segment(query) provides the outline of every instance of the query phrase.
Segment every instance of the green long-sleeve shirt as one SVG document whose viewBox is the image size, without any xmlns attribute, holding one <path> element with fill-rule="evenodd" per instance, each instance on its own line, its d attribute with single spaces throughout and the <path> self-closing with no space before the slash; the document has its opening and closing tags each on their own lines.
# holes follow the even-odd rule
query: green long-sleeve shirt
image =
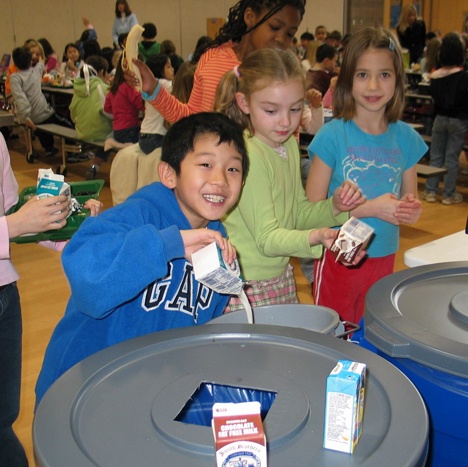
<svg viewBox="0 0 468 467">
<path fill-rule="evenodd" d="M 249 172 L 238 205 L 222 220 L 228 231 L 229 238 L 236 249 L 243 274 L 245 280 L 264 280 L 279 276 L 285 272 L 291 256 L 304 257 L 320 257 L 322 253 L 322 246 L 309 246 L 308 237 L 310 231 L 317 228 L 340 225 L 348 219 L 348 213 L 343 213 L 337 216 L 333 216 L 331 199 L 314 203 L 307 201 L 300 175 L 300 156 L 297 142 L 292 135 L 285 144 L 288 155 L 287 161 L 283 159 L 274 150 L 255 137 L 245 135 L 250 162 Z"/>
</svg>

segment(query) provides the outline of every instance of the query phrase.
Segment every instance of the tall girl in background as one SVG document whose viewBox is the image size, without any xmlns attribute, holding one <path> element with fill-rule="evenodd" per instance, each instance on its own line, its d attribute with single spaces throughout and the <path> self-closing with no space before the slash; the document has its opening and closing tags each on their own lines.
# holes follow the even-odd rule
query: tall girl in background
<svg viewBox="0 0 468 467">
<path fill-rule="evenodd" d="M 400 222 L 411 224 L 417 221 L 422 211 L 421 203 L 417 198 L 417 179 L 415 165 L 428 149 L 419 134 L 408 125 L 400 121 L 404 105 L 404 69 L 401 51 L 390 32 L 382 28 L 365 28 L 354 34 L 346 48 L 334 96 L 334 119 L 322 127 L 309 146 L 309 152 L 312 162 L 306 189 L 309 199 L 316 202 L 331 196 L 336 188 L 349 178 L 357 184 L 367 201 L 350 213 L 361 218 L 375 229 L 374 236 L 368 248 L 368 255 L 357 267 L 349 268 L 335 261 L 328 250 L 316 264 L 314 282 L 315 304 L 327 306 L 337 311 L 343 320 L 359 323 L 364 311 L 364 298 L 369 288 L 379 279 L 393 272 L 395 253 L 398 249 Z M 336 293 L 336 284 L 340 284 L 340 292 Z"/>
<path fill-rule="evenodd" d="M 300 174 L 300 157 L 297 141 L 293 135 L 300 122 L 304 97 L 304 75 L 300 62 L 292 52 L 273 49 L 264 49 L 251 53 L 236 70 L 227 73 L 220 84 L 215 104 L 215 110 L 227 114 L 245 129 L 245 136 L 250 163 L 249 171 L 240 200 L 234 209 L 223 220 L 232 243 L 240 253 L 239 259 L 243 275 L 248 284 L 245 290 L 250 302 L 255 306 L 279 303 L 298 303 L 292 268 L 289 264 L 290 256 L 309 257 L 319 257 L 322 253 L 322 245 L 329 247 L 338 233 L 328 227 L 342 224 L 349 216 L 341 211 L 350 210 L 363 201 L 360 193 L 353 184 L 346 182 L 341 185 L 331 199 L 311 204 L 305 196 Z M 241 307 L 240 300 L 232 298 L 229 307 L 230 311 Z"/>
<path fill-rule="evenodd" d="M 199 59 L 194 79 L 194 85 L 190 99 L 187 104 L 182 104 L 164 88 L 145 65 L 139 61 L 134 61 L 141 71 L 143 95 L 169 122 L 173 123 L 185 116 L 195 113 L 212 110 L 217 86 L 219 82 L 225 73 L 241 63 L 250 52 L 267 47 L 285 49 L 290 47 L 304 14 L 306 0 L 241 0 L 230 9 L 228 20 L 221 29 L 217 37 L 208 47 Z M 138 81 L 133 73 L 127 72 L 128 82 L 133 86 L 137 85 Z"/>
<path fill-rule="evenodd" d="M 145 101 L 145 116 L 142 122 L 139 137 L 139 145 L 141 149 L 145 154 L 149 154 L 155 149 L 161 146 L 167 130 L 164 125 L 164 117 L 149 103 Z M 164 54 L 156 54 L 148 58 L 146 63 L 153 74 L 166 89 L 171 93 L 174 77 L 174 71 L 169 56 Z"/>
<path fill-rule="evenodd" d="M 137 143 L 139 139 L 140 125 L 139 113 L 144 111 L 144 106 L 141 94 L 125 82 L 122 66 L 122 56 L 117 66 L 115 75 L 106 98 L 104 109 L 105 112 L 113 116 L 113 127 L 114 139 L 120 143 Z"/>
</svg>

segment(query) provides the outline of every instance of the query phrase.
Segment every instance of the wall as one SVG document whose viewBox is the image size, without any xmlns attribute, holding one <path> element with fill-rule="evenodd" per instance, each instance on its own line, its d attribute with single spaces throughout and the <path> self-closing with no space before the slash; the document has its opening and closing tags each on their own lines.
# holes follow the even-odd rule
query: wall
<svg viewBox="0 0 468 467">
<path fill-rule="evenodd" d="M 14 47 L 22 45 L 27 38 L 46 37 L 60 55 L 67 43 L 77 40 L 84 29 L 81 19 L 84 15 L 89 18 L 96 29 L 101 47 L 112 45 L 111 29 L 114 17 L 115 0 L 0 0 L 0 11 L 2 11 L 2 28 L 0 28 L 0 54 L 11 51 Z M 185 58 L 191 53 L 199 36 L 206 34 L 206 22 L 208 17 L 227 17 L 230 7 L 235 4 L 236 0 L 128 0 L 141 25 L 145 22 L 153 22 L 158 26 L 158 40 L 170 39 L 174 42 L 179 53 Z M 306 12 L 299 34 L 307 30 L 313 32 L 318 24 L 324 24 L 330 30 L 337 29 L 342 31 L 342 22 L 343 0 L 307 0 Z"/>
</svg>

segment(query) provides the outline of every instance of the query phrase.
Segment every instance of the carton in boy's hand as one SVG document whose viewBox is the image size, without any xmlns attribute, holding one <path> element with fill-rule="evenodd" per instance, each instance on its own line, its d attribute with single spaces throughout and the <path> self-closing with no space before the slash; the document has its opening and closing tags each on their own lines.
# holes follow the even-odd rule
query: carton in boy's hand
<svg viewBox="0 0 468 467">
<path fill-rule="evenodd" d="M 335 258 L 335 260 L 343 263 L 350 264 L 353 262 L 360 250 L 366 247 L 374 231 L 374 229 L 365 223 L 352 216 L 346 223 L 344 223 L 339 231 L 338 235 L 330 249 L 330 251 Z"/>
<path fill-rule="evenodd" d="M 71 189 L 69 184 L 64 181 L 64 176 L 62 175 L 56 174 L 50 169 L 39 169 L 38 176 L 36 194 L 38 199 L 55 196 L 62 195 L 66 195 L 71 202 Z M 72 211 L 71 204 L 69 204 L 68 213 L 68 217 Z"/>
<path fill-rule="evenodd" d="M 242 292 L 243 284 L 240 268 L 236 259 L 233 264 L 226 264 L 222 255 L 222 251 L 215 241 L 200 250 L 192 254 L 192 260 L 195 277 L 199 282 L 214 290 L 219 293 L 238 295 Z"/>
</svg>

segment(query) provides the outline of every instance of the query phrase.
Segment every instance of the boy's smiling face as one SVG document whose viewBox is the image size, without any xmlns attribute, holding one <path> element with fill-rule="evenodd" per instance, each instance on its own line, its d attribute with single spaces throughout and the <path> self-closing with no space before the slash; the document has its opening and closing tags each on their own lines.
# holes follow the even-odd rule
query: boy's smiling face
<svg viewBox="0 0 468 467">
<path fill-rule="evenodd" d="M 242 157 L 233 144 L 224 143 L 218 144 L 219 139 L 217 135 L 206 134 L 200 136 L 195 140 L 194 149 L 186 155 L 181 164 L 180 176 L 176 174 L 173 168 L 164 162 L 160 162 L 160 175 L 162 183 L 173 190 L 183 212 L 193 229 L 206 227 L 210 221 L 221 219 L 225 213 L 234 206 L 239 197 L 243 183 L 242 170 Z"/>
</svg>

